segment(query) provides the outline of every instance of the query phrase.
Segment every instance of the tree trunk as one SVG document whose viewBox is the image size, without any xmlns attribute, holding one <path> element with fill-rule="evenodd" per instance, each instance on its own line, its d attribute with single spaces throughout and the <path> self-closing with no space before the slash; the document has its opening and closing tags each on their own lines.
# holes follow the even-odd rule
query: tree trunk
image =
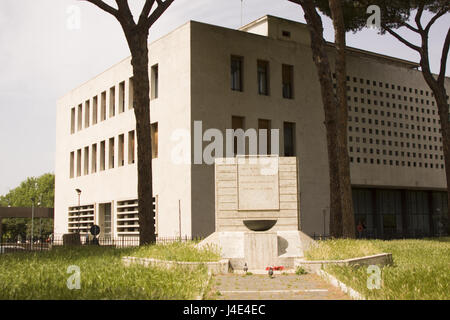
<svg viewBox="0 0 450 320">
<path fill-rule="evenodd" d="M 447 228 L 450 221 L 450 132 L 449 111 L 449 107 L 447 99 L 447 95 L 444 82 L 440 83 L 440 82 L 436 80 L 432 74 L 426 59 L 422 58 L 421 64 L 422 68 L 422 73 L 425 80 L 431 89 L 434 95 L 437 104 L 438 112 L 441 124 L 441 129 L 443 149 L 446 177 L 447 185 L 447 189 L 448 207 L 449 207 L 447 219 Z M 428 56 L 428 53 L 425 54 Z"/>
<path fill-rule="evenodd" d="M 422 41 L 420 54 L 421 58 L 420 64 L 422 69 L 422 74 L 426 82 L 432 91 L 434 95 L 436 102 L 441 125 L 442 142 L 446 176 L 447 186 L 448 211 L 446 225 L 447 231 L 448 231 L 450 220 L 450 119 L 449 106 L 447 98 L 447 93 L 445 87 L 445 70 L 441 70 L 441 74 L 436 80 L 431 71 L 429 59 L 429 50 L 428 43 L 429 37 L 427 32 L 421 31 L 421 38 Z M 448 32 L 445 44 L 444 45 L 447 49 L 443 51 L 443 55 L 441 58 L 441 64 L 445 65 L 447 59 L 448 48 L 450 40 Z"/>
<path fill-rule="evenodd" d="M 338 147 L 337 122 L 337 102 L 334 94 L 331 74 L 331 70 L 326 49 L 326 44 L 323 35 L 323 25 L 320 17 L 317 12 L 313 1 L 309 0 L 305 0 L 300 3 L 304 11 L 307 24 L 311 37 L 311 46 L 313 55 L 313 59 L 316 66 L 321 87 L 321 92 L 324 108 L 328 155 L 330 183 L 330 236 L 338 238 L 342 236 L 342 225 L 341 202 L 339 182 Z"/>
<path fill-rule="evenodd" d="M 355 223 L 352 199 L 352 193 L 350 173 L 350 164 L 348 150 L 347 123 L 348 119 L 347 89 L 346 56 L 346 33 L 345 29 L 342 5 L 341 0 L 329 0 L 329 4 L 332 16 L 333 23 L 335 31 L 336 59 L 335 65 L 337 84 L 337 99 L 338 103 L 337 110 L 337 124 L 338 146 L 338 159 L 340 196 L 342 215 L 342 234 L 344 238 L 355 238 Z"/>
<path fill-rule="evenodd" d="M 132 56 L 131 62 L 133 69 L 133 83 L 135 104 L 134 109 L 136 121 L 137 147 L 138 192 L 139 223 L 140 245 L 148 244 L 156 241 L 155 228 L 155 217 L 153 207 L 152 165 L 151 123 L 150 120 L 150 99 L 149 95 L 150 89 L 150 85 L 148 63 L 148 30 L 131 32 L 127 38 Z"/>
</svg>

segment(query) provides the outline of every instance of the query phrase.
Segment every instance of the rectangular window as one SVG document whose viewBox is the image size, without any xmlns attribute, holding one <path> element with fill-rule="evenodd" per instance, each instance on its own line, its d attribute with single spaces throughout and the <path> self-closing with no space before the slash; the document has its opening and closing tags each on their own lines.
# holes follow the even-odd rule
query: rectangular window
<svg viewBox="0 0 450 320">
<path fill-rule="evenodd" d="M 77 109 L 73 108 L 71 110 L 71 134 L 74 134 L 75 133 L 76 115 L 76 110 Z"/>
<path fill-rule="evenodd" d="M 75 156 L 74 152 L 71 152 L 70 155 L 70 178 L 74 178 L 74 168 Z"/>
<path fill-rule="evenodd" d="M 158 98 L 159 90 L 159 68 L 157 63 L 156 65 L 152 66 L 151 71 L 151 97 L 152 99 L 156 99 Z"/>
<path fill-rule="evenodd" d="M 104 171 L 106 167 L 106 142 L 104 141 L 103 140 L 100 144 L 100 171 Z"/>
<path fill-rule="evenodd" d="M 109 111 L 109 118 L 114 117 L 115 115 L 115 100 L 116 96 L 115 91 L 116 93 L 115 87 L 111 87 L 113 88 L 110 88 L 110 93 L 109 98 L 110 96 Z"/>
<path fill-rule="evenodd" d="M 80 149 L 78 150 L 77 151 L 77 177 L 81 176 L 81 169 L 82 161 L 81 163 L 82 154 L 82 150 Z"/>
<path fill-rule="evenodd" d="M 129 109 L 133 109 L 134 107 L 134 79 L 132 76 L 129 80 Z"/>
<path fill-rule="evenodd" d="M 106 91 L 101 93 L 101 121 L 107 120 L 106 119 Z"/>
<path fill-rule="evenodd" d="M 258 119 L 258 126 L 259 134 L 258 138 L 259 144 L 259 155 L 267 155 L 271 154 L 271 137 L 270 133 L 271 125 L 271 121 L 269 120 L 262 119 Z"/>
<path fill-rule="evenodd" d="M 125 81 L 124 81 L 119 84 L 119 113 L 123 113 L 125 110 Z"/>
<path fill-rule="evenodd" d="M 78 107 L 78 131 L 82 130 L 82 111 L 83 107 L 81 103 Z"/>
<path fill-rule="evenodd" d="M 151 135 L 152 153 L 152 159 L 158 158 L 158 122 L 151 124 Z"/>
<path fill-rule="evenodd" d="M 89 173 L 89 147 L 85 147 L 84 150 L 84 175 L 88 175 Z"/>
<path fill-rule="evenodd" d="M 295 123 L 286 122 L 285 121 L 283 130 L 284 134 L 284 156 L 287 157 L 293 157 L 296 155 L 295 148 Z"/>
<path fill-rule="evenodd" d="M 291 36 L 291 32 L 289 31 L 283 30 L 282 33 L 283 37 L 290 38 Z"/>
<path fill-rule="evenodd" d="M 292 99 L 294 98 L 293 91 L 293 81 L 294 81 L 293 77 L 294 73 L 293 71 L 294 67 L 290 65 L 283 65 L 282 68 L 282 82 L 283 98 L 288 99 Z"/>
<path fill-rule="evenodd" d="M 135 162 L 135 131 L 130 131 L 128 134 L 128 164 L 134 164 Z"/>
<path fill-rule="evenodd" d="M 109 169 L 113 169 L 115 165 L 115 156 L 114 158 L 115 152 L 115 143 L 114 138 L 110 138 L 109 141 Z"/>
<path fill-rule="evenodd" d="M 96 96 L 93 98 L 92 115 L 92 124 L 94 125 L 98 123 L 98 96 Z"/>
<path fill-rule="evenodd" d="M 235 131 L 239 129 L 245 130 L 245 119 L 244 117 L 236 116 L 232 116 L 232 129 Z M 234 155 L 236 155 L 238 154 L 238 138 L 235 134 L 233 143 L 234 151 L 233 149 Z M 239 150 L 241 151 L 240 154 L 245 154 L 245 150 Z M 244 147 L 245 149 L 245 144 Z"/>
<path fill-rule="evenodd" d="M 269 95 L 269 62 L 260 60 L 258 60 L 257 65 L 257 69 L 258 89 L 258 93 L 261 95 Z"/>
<path fill-rule="evenodd" d="M 231 58 L 231 89 L 234 91 L 243 91 L 243 57 L 233 56 Z"/>
<path fill-rule="evenodd" d="M 122 134 L 123 135 L 119 135 L 119 137 L 118 144 L 119 142 L 118 150 L 119 154 L 118 155 L 119 167 L 124 166 L 124 135 Z"/>
<path fill-rule="evenodd" d="M 96 173 L 97 171 L 97 144 L 93 144 L 92 147 L 92 152 L 91 167 L 91 171 L 92 173 Z"/>
<path fill-rule="evenodd" d="M 88 128 L 90 125 L 90 102 L 88 99 L 85 103 L 85 128 Z"/>
</svg>

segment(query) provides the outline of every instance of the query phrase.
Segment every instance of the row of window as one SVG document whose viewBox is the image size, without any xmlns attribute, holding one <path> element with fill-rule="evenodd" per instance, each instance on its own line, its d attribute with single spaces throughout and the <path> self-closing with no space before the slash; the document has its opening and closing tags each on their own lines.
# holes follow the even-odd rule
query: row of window
<svg viewBox="0 0 450 320">
<path fill-rule="evenodd" d="M 283 122 L 283 137 L 284 153 L 283 153 L 285 157 L 292 157 L 296 156 L 296 127 L 295 123 L 289 122 Z M 232 129 L 235 130 L 241 129 L 245 131 L 246 130 L 245 123 L 245 117 L 239 116 L 232 116 Z M 263 119 L 258 119 L 258 130 L 267 130 L 268 133 L 272 128 L 271 124 L 271 120 Z M 239 144 L 236 136 L 233 143 L 235 155 L 241 155 L 246 154 L 245 148 L 239 149 Z M 267 136 L 267 154 L 271 154 L 272 149 L 271 142 L 271 138 L 269 133 Z M 260 149 L 259 154 L 265 154 Z"/>
<path fill-rule="evenodd" d="M 71 109 L 70 124 L 70 130 L 71 134 L 86 129 L 99 123 L 115 116 L 117 110 L 119 114 L 125 112 L 125 108 L 126 104 L 125 99 L 126 82 L 124 81 L 118 84 L 118 98 L 116 95 L 116 86 L 111 87 L 108 91 L 105 91 L 98 95 Z M 128 82 L 128 95 L 129 99 L 128 109 L 133 109 L 133 80 L 131 77 Z M 118 104 L 118 111 L 116 107 Z"/>
<path fill-rule="evenodd" d="M 128 144 L 125 140 L 125 134 L 122 134 L 117 137 L 112 137 L 108 140 L 103 141 L 77 150 L 70 153 L 70 178 L 78 177 L 91 174 L 108 169 L 114 169 L 116 164 L 115 160 L 118 156 L 118 166 L 121 167 L 126 164 L 125 154 L 128 153 L 128 164 L 134 164 L 136 159 L 135 148 L 135 131 L 128 132 Z M 284 156 L 291 157 L 296 155 L 295 139 L 295 123 L 287 122 L 283 122 Z M 152 152 L 152 158 L 158 158 L 158 123 L 151 124 Z M 241 129 L 245 131 L 245 117 L 237 116 L 232 116 L 232 128 L 235 130 Z M 271 130 L 271 120 L 262 119 L 258 119 L 258 130 Z M 235 136 L 234 147 L 234 155 L 245 154 L 246 151 L 239 148 L 240 145 Z M 271 154 L 271 142 L 270 135 L 267 135 L 267 154 Z M 118 141 L 117 145 L 118 152 L 116 156 L 116 139 Z M 125 147 L 126 143 L 128 147 L 127 153 Z M 98 147 L 99 149 L 99 158 L 98 155 Z M 108 158 L 105 157 L 108 153 Z"/>
<path fill-rule="evenodd" d="M 120 114 L 126 111 L 127 99 L 128 101 L 128 109 L 134 109 L 133 78 L 131 78 L 127 81 L 123 81 L 98 95 L 80 104 L 76 107 L 71 108 L 70 121 L 70 133 L 73 134 L 77 131 L 80 131 L 86 129 L 110 118 L 114 117 L 118 112 Z M 151 99 L 155 99 L 158 98 L 159 83 L 159 74 L 158 65 L 156 64 L 151 69 Z"/>
<path fill-rule="evenodd" d="M 116 165 L 119 167 L 123 167 L 127 162 L 130 166 L 135 163 L 136 155 L 136 143 L 135 130 L 128 132 L 126 144 L 125 138 L 126 138 L 125 134 L 121 134 L 117 137 L 112 137 L 109 139 L 91 145 L 70 153 L 70 170 L 69 174 L 70 178 L 78 177 L 85 175 L 93 174 L 108 169 L 114 169 Z M 151 126 L 152 142 L 152 158 L 158 158 L 158 123 L 153 123 Z M 125 154 L 129 155 L 126 162 Z M 117 155 L 116 152 L 116 140 L 117 142 Z M 115 162 L 117 156 L 118 162 Z M 126 145 L 129 147 L 125 150 Z"/>
<path fill-rule="evenodd" d="M 417 115 L 415 118 L 413 115 L 409 115 L 405 113 L 399 113 L 381 110 L 374 109 L 372 112 L 372 109 L 367 109 L 367 114 L 376 116 L 380 115 L 382 117 L 387 116 L 385 117 L 390 117 L 397 118 L 402 119 L 415 121 L 420 122 L 426 122 L 436 124 L 440 124 L 440 123 L 439 119 L 433 118 L 426 118 L 423 116 L 421 117 Z M 362 107 L 361 108 L 349 106 L 348 109 L 351 112 L 358 113 L 360 109 L 363 115 L 364 114 L 366 113 L 366 108 Z M 425 111 L 424 108 L 423 110 L 422 108 L 422 115 Z M 435 114 L 434 110 L 433 112 L 433 116 Z M 419 110 L 416 111 L 419 112 Z M 431 110 L 426 110 L 429 111 Z"/>
<path fill-rule="evenodd" d="M 443 223 L 448 213 L 448 208 L 447 193 L 439 191 L 394 190 L 368 189 L 353 189 L 353 200 L 356 224 L 363 223 L 367 229 L 363 232 L 372 231 L 372 236 L 382 236 L 386 234 L 396 233 L 405 237 L 413 237 L 420 234 L 425 235 L 438 235 L 443 233 L 445 224 Z"/>
<path fill-rule="evenodd" d="M 433 127 L 428 127 L 406 123 L 400 122 L 394 122 L 376 119 L 372 120 L 371 118 L 367 119 L 363 117 L 360 122 L 365 125 L 366 123 L 370 125 L 391 127 L 403 129 L 420 132 L 420 131 L 427 132 L 433 132 L 437 134 L 441 132 L 439 128 Z M 359 123 L 360 118 L 356 117 L 349 116 L 348 119 L 350 125 L 352 122 Z M 394 130 L 394 134 L 396 137 L 399 132 L 395 131 Z M 417 134 L 417 136 L 420 140 L 420 134 Z M 415 135 L 414 133 L 410 134 L 414 137 Z M 409 135 L 408 131 L 404 133 Z M 377 133 L 380 129 L 376 129 Z M 442 141 L 442 137 L 440 137 L 440 141 Z M 381 130 L 384 132 L 386 130 Z"/>
<path fill-rule="evenodd" d="M 389 129 L 388 131 L 381 129 L 376 129 L 361 127 L 361 131 L 363 134 L 367 133 L 371 135 L 374 134 L 378 136 L 379 135 L 392 137 L 397 137 L 409 139 L 416 139 L 420 141 L 421 139 L 425 141 L 428 139 L 431 143 L 434 139 L 435 142 L 442 142 L 442 137 L 434 136 L 429 135 L 431 136 L 417 134 L 417 135 L 413 133 L 411 134 L 407 132 L 390 131 Z M 360 132 L 359 127 L 348 126 L 348 131 L 351 132 Z M 442 147 L 441 145 L 441 149 L 442 151 Z"/>
<path fill-rule="evenodd" d="M 349 141 L 350 143 L 355 142 L 359 144 L 358 146 L 361 146 L 360 143 L 367 144 L 373 144 L 380 145 L 380 144 L 404 148 L 404 147 L 408 148 L 412 148 L 414 149 L 417 147 L 419 150 L 423 148 L 425 150 L 438 150 L 443 151 L 443 147 L 442 146 L 438 147 L 437 145 L 433 145 L 419 144 L 401 141 L 383 140 L 376 139 L 372 138 L 362 137 L 355 137 L 354 141 L 353 136 L 349 136 Z"/>
<path fill-rule="evenodd" d="M 443 164 L 422 162 L 408 161 L 393 160 L 385 159 L 364 158 L 356 157 L 358 158 L 350 157 L 350 162 L 353 163 L 362 164 L 360 163 L 368 164 L 387 165 L 391 166 L 414 167 L 436 169 L 444 169 L 444 165 Z"/>
<path fill-rule="evenodd" d="M 231 58 L 231 90 L 244 92 L 244 58 L 241 56 L 233 56 Z M 263 60 L 257 60 L 257 72 L 256 77 L 259 95 L 263 95 L 270 96 L 270 62 Z M 282 91 L 282 97 L 286 99 L 294 99 L 294 68 L 292 65 L 282 64 L 282 77 L 281 81 Z"/>
<path fill-rule="evenodd" d="M 360 78 L 359 79 L 356 77 L 352 77 L 354 83 L 367 84 L 365 85 L 370 86 L 388 89 L 400 91 L 406 92 L 413 93 L 417 95 L 419 94 L 428 96 L 430 95 L 429 91 L 426 91 L 418 89 L 408 88 L 404 86 L 397 85 L 385 83 L 378 81 Z M 347 82 L 351 82 L 351 77 L 347 75 Z M 336 75 L 337 74 L 333 73 L 333 78 L 336 79 Z M 434 95 L 432 92 L 431 94 L 432 98 Z"/>
<path fill-rule="evenodd" d="M 357 87 L 353 87 L 353 92 L 355 94 L 359 92 L 361 95 L 365 95 L 366 97 L 370 95 L 377 97 L 388 99 L 394 99 L 400 101 L 408 101 L 414 103 L 412 102 L 423 104 L 430 105 L 430 100 L 426 99 L 420 99 L 416 97 L 410 97 L 398 95 L 391 93 L 380 91 L 371 91 L 373 90 Z M 351 86 L 347 86 L 347 91 L 350 92 L 352 91 L 352 87 Z M 436 103 L 432 100 L 431 99 L 431 104 L 433 107 Z M 336 84 L 334 84 L 334 88 L 336 88 Z"/>
<path fill-rule="evenodd" d="M 385 149 L 381 150 L 380 149 L 366 148 L 359 147 L 353 148 L 355 147 L 349 147 L 350 154 L 355 153 L 359 153 L 368 154 L 366 153 L 381 155 L 395 157 L 422 158 L 422 153 L 410 152 L 401 151 Z M 438 156 L 440 155 L 435 154 L 435 155 L 431 154 L 423 153 L 423 158 L 426 159 L 430 158 L 429 159 L 433 160 L 433 158 L 436 160 L 443 160 L 443 155 Z"/>
<path fill-rule="evenodd" d="M 358 103 L 377 106 L 391 108 L 392 105 L 392 109 L 397 109 L 397 105 L 396 103 L 386 102 L 382 100 L 373 100 L 361 97 L 354 96 L 353 98 L 353 102 Z M 424 115 L 425 113 L 430 114 L 436 115 L 436 110 L 426 109 L 422 107 L 415 107 L 411 106 L 409 107 L 406 105 L 398 104 L 398 109 L 400 112 L 403 108 L 406 111 L 408 111 L 408 107 L 411 112 L 415 112 L 419 114 L 420 114 L 420 112 Z M 352 101 L 352 96 L 348 94 L 347 100 L 348 98 L 348 101 Z"/>
</svg>

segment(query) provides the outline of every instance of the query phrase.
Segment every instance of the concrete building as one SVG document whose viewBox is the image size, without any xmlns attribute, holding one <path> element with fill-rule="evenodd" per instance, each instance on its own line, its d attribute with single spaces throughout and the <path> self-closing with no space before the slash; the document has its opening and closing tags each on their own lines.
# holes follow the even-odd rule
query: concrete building
<svg viewBox="0 0 450 320">
<path fill-rule="evenodd" d="M 316 69 L 312 59 L 309 34 L 304 24 L 267 16 L 236 30 L 191 21 L 149 45 L 150 55 L 152 134 L 154 138 L 154 189 L 157 231 L 159 236 L 206 236 L 215 231 L 214 165 L 194 164 L 195 143 L 203 139 L 194 133 L 195 121 L 202 121 L 202 131 L 215 127 L 224 133 L 226 129 L 279 129 L 280 156 L 297 156 L 300 216 L 299 229 L 310 235 L 328 233 L 329 205 L 329 184 L 324 115 Z M 349 48 L 348 61 L 349 140 L 356 220 L 364 222 L 368 231 L 380 237 L 395 233 L 436 233 L 440 231 L 442 217 L 447 214 L 446 186 L 440 126 L 434 99 L 421 74 L 416 63 L 356 49 Z M 133 81 L 130 57 L 63 96 L 57 104 L 55 235 L 86 229 L 95 222 L 102 227 L 101 236 L 138 236 L 135 119 L 133 109 Z M 174 163 L 173 158 L 177 151 L 193 163 Z M 182 152 L 179 147 L 184 133 L 188 133 L 187 149 Z M 330 60 L 333 65 L 334 48 L 330 45 Z M 82 191 L 79 208 L 76 188 Z M 446 84 L 450 91 L 450 79 L 446 78 Z"/>
</svg>

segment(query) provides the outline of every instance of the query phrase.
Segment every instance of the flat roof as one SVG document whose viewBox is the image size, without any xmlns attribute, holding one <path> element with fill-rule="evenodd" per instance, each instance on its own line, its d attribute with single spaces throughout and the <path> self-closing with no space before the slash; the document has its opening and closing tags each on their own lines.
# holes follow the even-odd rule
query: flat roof
<svg viewBox="0 0 450 320">
<path fill-rule="evenodd" d="M 348 51 L 369 56 L 379 59 L 386 60 L 399 64 L 402 64 L 409 68 L 414 69 L 420 67 L 420 64 L 416 62 L 400 58 L 374 52 L 358 48 L 346 46 Z M 263 22 L 268 21 L 271 19 L 280 21 L 287 22 L 300 26 L 303 28 L 307 28 L 307 24 L 300 22 L 271 15 L 266 15 L 249 23 L 239 28 L 238 30 L 246 32 L 247 29 L 255 25 L 257 25 Z M 330 46 L 335 47 L 335 43 L 327 41 L 327 44 Z"/>
</svg>

